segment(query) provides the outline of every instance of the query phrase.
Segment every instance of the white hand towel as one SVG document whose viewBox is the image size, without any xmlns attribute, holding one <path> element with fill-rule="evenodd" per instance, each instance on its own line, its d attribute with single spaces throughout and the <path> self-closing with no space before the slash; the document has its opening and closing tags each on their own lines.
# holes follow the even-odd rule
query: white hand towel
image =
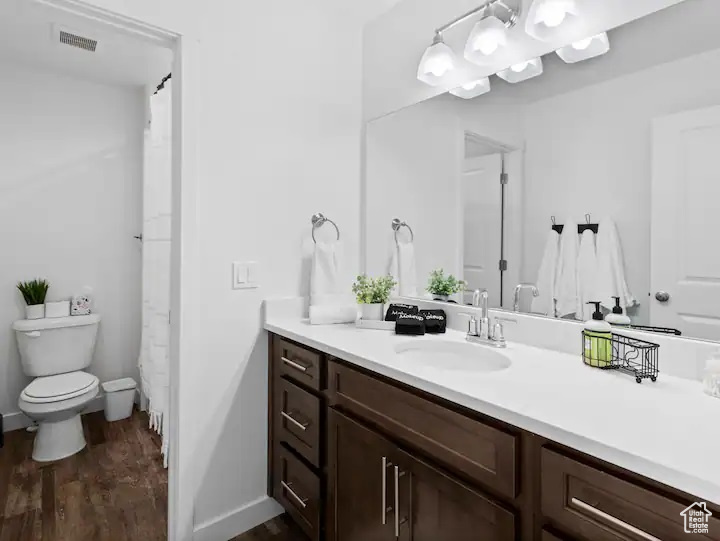
<svg viewBox="0 0 720 541">
<path fill-rule="evenodd" d="M 613 296 L 620 297 L 620 303 L 622 307 L 629 308 L 639 303 L 630 291 L 626 281 L 622 249 L 616 226 L 613 220 L 609 218 L 605 218 L 600 221 L 597 242 L 597 253 L 596 300 L 600 301 L 604 307 L 610 309 L 616 305 Z"/>
<path fill-rule="evenodd" d="M 600 300 L 595 298 L 595 294 L 597 263 L 595 239 L 595 234 L 589 229 L 584 231 L 581 237 L 578 260 L 578 288 L 583 321 L 591 320 L 594 309 L 588 302 Z"/>
<path fill-rule="evenodd" d="M 577 262 L 579 247 L 579 238 L 577 232 L 577 223 L 568 219 L 565 223 L 560 240 L 560 251 L 556 282 L 556 299 L 557 317 L 563 317 L 574 314 L 576 318 L 582 318 L 582 307 L 579 302 L 577 272 Z"/>
<path fill-rule="evenodd" d="M 414 247 L 414 243 L 400 243 L 395 246 L 392 252 L 389 268 L 389 274 L 394 278 L 397 283 L 392 293 L 402 296 L 417 297 L 417 276 Z"/>
<path fill-rule="evenodd" d="M 344 287 L 341 282 L 342 276 L 342 246 L 339 242 L 333 243 L 316 242 L 312 262 L 310 292 L 310 324 L 317 324 L 350 323 L 355 321 L 357 316 L 357 306 L 350 291 L 350 286 Z"/>
<path fill-rule="evenodd" d="M 551 229 L 548 234 L 546 243 L 536 282 L 539 295 L 533 298 L 532 305 L 532 312 L 554 317 L 556 316 L 555 302 L 556 294 L 556 280 L 559 252 L 560 235 L 555 231 Z"/>
</svg>

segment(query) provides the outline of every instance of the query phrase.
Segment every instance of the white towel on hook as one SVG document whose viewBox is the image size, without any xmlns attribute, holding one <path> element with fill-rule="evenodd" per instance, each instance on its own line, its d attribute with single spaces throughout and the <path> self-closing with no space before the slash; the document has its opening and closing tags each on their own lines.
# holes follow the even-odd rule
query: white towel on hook
<svg viewBox="0 0 720 541">
<path fill-rule="evenodd" d="M 579 237 L 577 233 L 577 223 L 572 220 L 566 220 L 560 239 L 560 248 L 556 282 L 556 299 L 557 317 L 563 317 L 575 314 L 576 318 L 582 318 L 582 307 L 580 303 L 578 292 L 577 263 L 579 248 Z"/>
<path fill-rule="evenodd" d="M 397 284 L 393 290 L 394 295 L 412 297 L 418 296 L 417 283 L 417 275 L 414 245 L 412 242 L 402 243 L 396 243 L 392 251 L 389 268 L 389 273 L 395 280 Z"/>
<path fill-rule="evenodd" d="M 556 297 L 556 281 L 559 256 L 560 235 L 555 230 L 551 229 L 548 234 L 542 259 L 539 269 L 536 283 L 539 295 L 533 298 L 532 305 L 532 312 L 546 315 L 552 317 L 556 317 L 555 299 Z"/>
<path fill-rule="evenodd" d="M 597 257 L 596 300 L 600 301 L 605 308 L 610 309 L 615 306 L 614 296 L 620 297 L 620 303 L 623 308 L 629 308 L 639 303 L 630 291 L 625 277 L 624 260 L 622 248 L 616 226 L 613 220 L 609 218 L 603 218 L 599 224 L 597 243 Z"/>
<path fill-rule="evenodd" d="M 342 256 L 343 250 L 340 242 L 329 243 L 321 242 L 315 242 L 311 273 L 309 317 L 311 324 L 324 324 L 353 323 L 357 318 L 357 306 L 350 291 L 350 286 L 343 287 Z"/>
<path fill-rule="evenodd" d="M 596 242 L 595 235 L 592 230 L 586 229 L 581 236 L 577 268 L 578 268 L 578 288 L 580 300 L 580 305 L 582 308 L 582 321 L 591 320 L 594 309 L 588 302 L 600 300 L 595 297 L 597 265 L 596 248 Z"/>
</svg>

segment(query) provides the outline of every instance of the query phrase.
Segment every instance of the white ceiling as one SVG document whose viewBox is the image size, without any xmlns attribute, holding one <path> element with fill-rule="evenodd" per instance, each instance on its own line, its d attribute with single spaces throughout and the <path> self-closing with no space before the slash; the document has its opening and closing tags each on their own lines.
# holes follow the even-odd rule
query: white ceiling
<svg viewBox="0 0 720 541">
<path fill-rule="evenodd" d="M 521 83 L 509 84 L 497 77 L 491 77 L 492 89 L 490 93 L 466 102 L 498 104 L 526 103 L 546 98 L 700 53 L 720 48 L 720 33 L 717 29 L 717 24 L 720 19 L 720 0 L 686 0 L 685 1 L 624 25 L 608 32 L 611 48 L 610 52 L 604 56 L 570 65 L 563 62 L 554 52 L 543 57 L 544 72 L 541 76 Z M 465 101 L 445 94 L 441 99 Z"/>
<path fill-rule="evenodd" d="M 155 85 L 170 71 L 172 63 L 172 52 L 133 35 L 127 34 L 94 20 L 87 20 L 73 14 L 30 0 L 0 0 L 0 59 L 46 69 L 97 82 L 108 84 L 135 85 Z M 99 41 L 96 52 L 90 52 L 60 43 L 57 36 L 59 28 Z"/>
</svg>

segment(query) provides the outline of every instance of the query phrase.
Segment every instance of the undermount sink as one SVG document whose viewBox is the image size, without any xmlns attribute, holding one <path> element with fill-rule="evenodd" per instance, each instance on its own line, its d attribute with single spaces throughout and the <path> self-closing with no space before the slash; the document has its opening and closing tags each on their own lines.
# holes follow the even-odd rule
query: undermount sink
<svg viewBox="0 0 720 541">
<path fill-rule="evenodd" d="M 454 342 L 443 340 L 413 340 L 399 343 L 395 348 L 395 352 L 410 359 L 415 363 L 441 369 L 472 372 L 491 372 L 507 369 L 511 364 L 510 359 L 498 351 L 479 345 L 462 342 Z"/>
</svg>

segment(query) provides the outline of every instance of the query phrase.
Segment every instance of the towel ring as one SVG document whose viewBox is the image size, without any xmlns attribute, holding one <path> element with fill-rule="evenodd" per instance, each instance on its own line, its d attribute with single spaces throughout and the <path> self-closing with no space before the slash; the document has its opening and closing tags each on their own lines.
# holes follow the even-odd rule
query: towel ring
<svg viewBox="0 0 720 541">
<path fill-rule="evenodd" d="M 336 231 L 337 235 L 337 241 L 341 240 L 340 239 L 340 232 L 337 224 L 333 221 L 327 218 L 321 213 L 318 213 L 313 215 L 311 219 L 312 227 L 312 238 L 315 243 L 317 243 L 315 236 L 315 230 L 319 228 L 327 222 L 333 225 Z"/>
<path fill-rule="evenodd" d="M 410 242 L 414 242 L 414 233 L 412 229 L 406 222 L 402 221 L 396 218 L 392 220 L 391 226 L 394 232 L 394 237 L 397 245 L 399 243 L 397 235 L 399 231 L 402 227 L 406 227 L 410 232 L 411 238 Z"/>
</svg>

